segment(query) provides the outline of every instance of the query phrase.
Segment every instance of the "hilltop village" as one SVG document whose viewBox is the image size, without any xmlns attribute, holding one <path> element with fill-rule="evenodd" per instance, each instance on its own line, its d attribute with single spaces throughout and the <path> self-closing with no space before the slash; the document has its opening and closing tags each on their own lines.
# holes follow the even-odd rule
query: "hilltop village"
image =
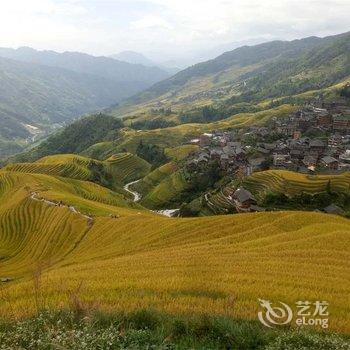
<svg viewBox="0 0 350 350">
<path fill-rule="evenodd" d="M 192 139 L 189 143 L 198 144 L 200 148 L 199 152 L 192 153 L 186 165 L 188 169 L 194 171 L 203 167 L 212 160 L 217 160 L 222 170 L 237 177 L 248 176 L 256 171 L 272 169 L 282 169 L 306 173 L 322 173 L 335 174 L 350 169 L 350 106 L 340 101 L 322 105 L 322 107 L 308 104 L 294 114 L 286 117 L 274 118 L 265 126 L 253 126 L 246 129 L 227 131 L 216 130 L 210 133 L 204 133 L 196 139 Z"/>
<path fill-rule="evenodd" d="M 285 117 L 273 118 L 265 126 L 253 126 L 243 129 L 229 131 L 215 130 L 209 133 L 205 133 L 190 141 L 190 143 L 200 145 L 199 151 L 191 153 L 185 165 L 189 173 L 202 172 L 215 161 L 224 175 L 235 180 L 241 180 L 255 172 L 272 169 L 288 170 L 308 174 L 337 174 L 350 170 L 350 107 L 346 102 L 340 99 L 331 103 L 326 103 L 319 100 L 306 104 L 294 114 Z M 230 194 L 228 199 L 234 203 L 237 211 L 258 211 L 263 209 L 256 206 L 256 200 L 250 192 L 243 188 L 238 188 L 234 193 Z"/>
</svg>

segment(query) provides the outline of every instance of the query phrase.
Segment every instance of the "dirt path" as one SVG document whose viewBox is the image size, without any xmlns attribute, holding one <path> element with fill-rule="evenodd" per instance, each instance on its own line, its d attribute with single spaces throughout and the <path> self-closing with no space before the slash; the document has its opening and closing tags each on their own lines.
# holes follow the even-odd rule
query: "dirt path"
<svg viewBox="0 0 350 350">
<path fill-rule="evenodd" d="M 42 197 L 39 197 L 39 194 L 36 192 L 32 192 L 30 196 L 31 199 L 37 201 L 42 202 L 50 206 L 62 207 L 63 208 L 68 208 L 72 213 L 77 214 L 81 216 L 86 219 L 87 219 L 87 224 L 90 229 L 93 224 L 93 217 L 88 215 L 83 214 L 79 211 L 73 206 L 66 205 L 61 202 L 54 202 L 46 199 Z"/>
</svg>

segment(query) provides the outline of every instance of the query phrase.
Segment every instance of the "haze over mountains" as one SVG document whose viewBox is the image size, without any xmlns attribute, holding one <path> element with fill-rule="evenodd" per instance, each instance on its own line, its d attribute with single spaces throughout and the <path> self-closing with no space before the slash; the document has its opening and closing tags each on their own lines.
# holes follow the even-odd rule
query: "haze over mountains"
<svg viewBox="0 0 350 350">
<path fill-rule="evenodd" d="M 0 120 L 2 127 L 0 133 L 0 153 L 19 149 L 16 145 L 10 143 L 15 139 L 24 140 L 50 128 L 53 124 L 65 122 L 84 114 L 93 112 L 117 103 L 123 99 L 136 93 L 169 76 L 167 72 L 157 67 L 148 67 L 137 64 L 132 64 L 105 57 L 96 57 L 81 53 L 71 52 L 59 53 L 52 51 L 39 51 L 25 47 L 17 49 L 0 48 Z"/>
<path fill-rule="evenodd" d="M 141 53 L 136 52 L 132 51 L 124 51 L 117 54 L 110 56 L 110 57 L 115 59 L 133 64 L 140 64 L 147 67 L 158 67 L 163 70 L 167 71 L 168 73 L 172 75 L 180 71 L 180 69 L 176 68 L 176 64 L 168 66 L 154 61 L 150 59 Z"/>
</svg>

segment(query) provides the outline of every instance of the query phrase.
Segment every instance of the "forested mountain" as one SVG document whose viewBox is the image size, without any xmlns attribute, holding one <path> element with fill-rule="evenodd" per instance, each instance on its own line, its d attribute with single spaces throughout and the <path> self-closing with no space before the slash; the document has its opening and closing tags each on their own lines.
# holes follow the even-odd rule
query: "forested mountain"
<svg viewBox="0 0 350 350">
<path fill-rule="evenodd" d="M 123 124 L 119 119 L 99 113 L 94 115 L 88 116 L 75 121 L 56 133 L 50 136 L 29 152 L 15 156 L 16 161 L 33 161 L 45 156 L 62 153 L 79 153 L 90 146 L 103 141 L 110 141 L 116 138 Z"/>
<path fill-rule="evenodd" d="M 288 96 L 309 90 L 322 88 L 340 81 L 350 75 L 350 32 L 342 34 L 323 38 L 311 37 L 299 40 L 290 41 L 275 41 L 253 46 L 244 46 L 226 53 L 212 60 L 192 66 L 165 80 L 160 82 L 143 92 L 129 99 L 124 109 L 119 109 L 116 113 L 134 112 L 139 108 L 167 108 L 171 106 L 173 110 L 183 111 L 187 109 L 185 105 L 190 102 L 192 107 L 196 104 L 200 105 L 218 102 L 224 102 L 230 105 L 243 102 L 254 103 L 262 100 Z M 135 109 L 135 104 L 140 104 Z"/>
<path fill-rule="evenodd" d="M 24 143 L 50 130 L 54 124 L 65 122 L 84 114 L 93 112 L 111 106 L 168 76 L 166 72 L 156 67 L 148 67 L 121 62 L 110 58 L 89 56 L 85 54 L 68 52 L 61 54 L 51 51 L 38 51 L 28 48 L 15 49 L 0 49 L 0 157 L 19 151 Z"/>
<path fill-rule="evenodd" d="M 70 120 L 74 117 L 106 107 L 127 96 L 131 91 L 136 92 L 137 88 L 131 83 L 121 84 L 111 80 L 91 75 L 78 73 L 59 68 L 45 66 L 0 58 L 0 153 L 4 152 L 8 149 L 8 145 L 2 150 L 4 143 L 16 140 L 23 140 L 43 131 L 55 123 L 61 123 Z"/>
</svg>

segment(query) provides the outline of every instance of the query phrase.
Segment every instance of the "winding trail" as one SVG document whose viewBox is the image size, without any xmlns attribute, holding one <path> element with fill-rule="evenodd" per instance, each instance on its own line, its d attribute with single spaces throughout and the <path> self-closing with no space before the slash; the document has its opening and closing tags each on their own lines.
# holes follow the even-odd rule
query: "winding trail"
<svg viewBox="0 0 350 350">
<path fill-rule="evenodd" d="M 134 202 L 137 202 L 142 198 L 141 194 L 137 192 L 130 189 L 130 186 L 136 183 L 138 183 L 141 179 L 134 181 L 127 184 L 123 187 L 125 191 L 126 191 L 133 195 L 134 198 L 133 199 Z"/>
<path fill-rule="evenodd" d="M 130 189 L 130 186 L 134 184 L 139 182 L 141 179 L 134 181 L 127 184 L 123 187 L 126 191 L 133 195 L 134 199 L 133 200 L 134 202 L 138 202 L 142 197 L 143 196 L 139 193 Z M 153 212 L 164 216 L 171 217 L 175 216 L 176 213 L 178 213 L 179 209 L 164 209 L 162 210 L 150 210 Z"/>
<path fill-rule="evenodd" d="M 32 192 L 30 196 L 31 199 L 37 201 L 42 202 L 50 206 L 54 206 L 58 207 L 67 208 L 72 212 L 81 216 L 87 219 L 87 224 L 89 228 L 93 225 L 93 217 L 83 214 L 79 211 L 73 206 L 66 205 L 61 202 L 56 202 L 50 201 L 42 197 L 39 197 L 39 193 L 35 192 Z"/>
</svg>

